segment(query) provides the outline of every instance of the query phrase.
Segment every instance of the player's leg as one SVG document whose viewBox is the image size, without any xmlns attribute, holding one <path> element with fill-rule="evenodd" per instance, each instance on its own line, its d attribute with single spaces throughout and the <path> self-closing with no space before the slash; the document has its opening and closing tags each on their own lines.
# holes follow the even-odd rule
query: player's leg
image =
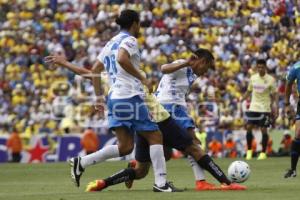
<svg viewBox="0 0 300 200">
<path fill-rule="evenodd" d="M 251 160 L 252 158 L 252 153 L 253 155 L 252 148 L 252 144 L 254 137 L 252 132 L 253 126 L 253 125 L 248 122 L 246 125 L 246 135 L 247 147 L 246 160 Z"/>
<path fill-rule="evenodd" d="M 187 131 L 184 131 L 185 135 L 186 133 L 193 139 L 193 143 L 200 146 L 200 142 L 197 138 L 195 134 L 195 125 L 193 120 L 189 117 L 187 109 L 183 106 L 172 104 L 168 104 L 170 105 L 165 105 L 165 107 L 170 113 L 173 119 L 175 120 L 176 124 L 171 121 L 170 125 L 172 126 L 173 124 L 173 129 L 175 130 L 177 126 L 177 125 L 186 130 Z M 190 164 L 192 168 L 195 179 L 196 190 L 202 190 L 204 189 L 213 187 L 213 185 L 212 184 L 208 184 L 205 180 L 204 170 L 197 164 L 197 160 L 196 160 L 189 154 L 187 154 L 188 161 Z M 166 129 L 165 132 L 167 131 Z"/>
<path fill-rule="evenodd" d="M 295 137 L 292 143 L 291 148 L 291 167 L 286 173 L 284 177 L 286 178 L 295 177 L 296 177 L 296 170 L 298 161 L 300 154 L 300 116 L 299 119 L 297 114 L 297 116 L 295 126 L 296 126 L 295 133 Z"/>
<path fill-rule="evenodd" d="M 135 160 L 132 160 L 129 162 L 127 167 L 130 168 L 138 169 L 138 171 L 136 173 L 140 174 L 136 176 L 139 178 L 139 179 L 145 177 L 148 172 L 145 174 L 146 171 L 141 170 L 141 169 L 145 169 L 145 163 L 151 163 L 151 160 L 149 150 L 149 145 L 146 139 L 144 138 L 140 135 L 136 135 L 136 141 L 135 156 Z M 166 161 L 167 161 L 171 158 L 172 154 L 172 148 L 165 146 L 164 147 L 164 153 Z M 125 182 L 125 186 L 129 189 L 132 187 L 134 179 L 126 181 Z M 141 168 L 140 165 L 143 165 Z"/>
<path fill-rule="evenodd" d="M 267 127 L 261 127 L 262 139 L 262 143 L 261 141 L 262 146 L 262 150 L 257 159 L 259 160 L 263 160 L 267 158 L 266 152 L 269 139 L 268 131 Z"/>
<path fill-rule="evenodd" d="M 193 121 L 188 115 L 186 108 L 180 106 L 176 106 L 175 112 L 177 117 L 180 116 L 181 120 L 180 119 L 176 120 L 176 123 L 186 130 L 188 134 L 193 140 L 193 144 L 188 146 L 186 141 L 187 148 L 185 150 L 189 156 L 189 160 L 192 166 L 193 171 L 196 179 L 196 190 L 218 189 L 212 184 L 205 182 L 204 169 L 206 170 L 213 176 L 222 184 L 229 185 L 231 184 L 226 176 L 220 168 L 209 156 L 205 154 L 200 145 L 200 141 L 197 138 L 194 131 L 195 126 Z M 210 165 L 206 165 L 209 161 Z"/>
<path fill-rule="evenodd" d="M 144 139 L 141 135 L 137 134 L 135 140 L 136 138 L 135 159 L 134 166 L 131 166 L 126 169 L 124 169 L 105 179 L 96 180 L 92 182 L 89 183 L 86 189 L 86 191 L 100 191 L 107 187 L 124 182 L 127 188 L 131 188 L 133 183 L 133 180 L 138 179 L 144 178 L 148 173 L 151 162 L 151 160 L 149 150 L 149 145 L 146 139 Z"/>
<path fill-rule="evenodd" d="M 166 179 L 166 166 L 163 147 L 162 142 L 162 136 L 160 132 L 158 131 L 148 132 L 150 131 L 142 131 L 144 132 L 139 132 L 140 135 L 146 139 L 149 145 L 150 156 L 154 172 L 155 179 L 155 183 L 153 187 L 153 190 L 158 192 L 161 191 L 168 191 L 169 189 L 170 188 Z"/>
<path fill-rule="evenodd" d="M 147 171 L 142 172 L 144 171 L 141 169 L 146 169 L 145 165 L 147 164 L 145 163 L 151 163 L 151 161 L 149 145 L 146 139 L 139 134 L 137 134 L 135 138 L 136 143 L 135 152 L 135 160 L 129 162 L 128 164 L 128 168 L 131 168 L 138 169 L 137 173 L 138 173 L 137 177 L 143 178 L 142 177 L 143 173 L 145 175 L 147 174 L 149 169 L 147 167 Z M 129 189 L 132 187 L 134 179 L 129 180 L 125 181 L 125 186 Z"/>
<path fill-rule="evenodd" d="M 124 127 L 116 127 L 115 130 L 116 136 L 118 140 L 118 144 L 116 145 L 108 145 L 97 151 L 91 154 L 82 157 L 78 157 L 70 159 L 71 171 L 71 175 L 72 179 L 77 187 L 81 186 L 80 185 L 80 178 L 85 168 L 91 165 L 93 165 L 97 163 L 102 162 L 108 159 L 114 158 L 122 156 L 127 155 L 132 152 L 132 151 L 134 147 L 134 142 L 133 135 L 129 133 L 128 129 Z"/>
<path fill-rule="evenodd" d="M 108 187 L 125 182 L 136 179 L 141 179 L 145 177 L 148 173 L 151 164 L 152 163 L 148 162 L 141 163 L 137 161 L 136 163 L 136 167 L 134 168 L 127 168 L 122 170 L 107 178 L 93 181 L 88 184 L 86 190 L 86 192 L 100 191 Z"/>
<path fill-rule="evenodd" d="M 221 189 L 228 190 L 245 190 L 246 188 L 247 187 L 236 184 L 231 183 L 231 182 L 227 177 L 220 167 L 215 163 L 209 155 L 205 154 L 205 153 L 198 145 L 192 144 L 187 147 L 186 146 L 185 152 L 189 154 L 196 160 L 197 160 L 197 164 L 202 168 L 206 170 L 217 180 L 221 183 Z M 213 189 L 217 189 L 219 188 L 213 187 L 210 188 Z"/>
<path fill-rule="evenodd" d="M 166 168 L 166 163 L 164 155 L 163 145 L 162 144 L 163 142 L 161 133 L 157 124 L 151 121 L 149 112 L 147 107 L 144 101 L 138 96 L 135 97 L 136 120 L 133 121 L 133 129 L 147 141 L 149 145 L 150 156 L 154 172 L 155 182 L 153 187 L 153 191 L 158 192 L 175 192 L 178 190 L 172 185 L 168 183 L 166 179 L 167 175 Z"/>
<path fill-rule="evenodd" d="M 85 168 L 89 166 L 97 163 L 102 162 L 108 159 L 126 155 L 133 151 L 134 146 L 134 142 L 133 135 L 131 132 L 132 122 L 132 114 L 135 111 L 130 110 L 131 106 L 131 98 L 127 99 L 111 99 L 109 95 L 107 104 L 108 106 L 108 114 L 109 128 L 115 131 L 118 141 L 118 145 L 110 145 L 106 146 L 100 150 L 92 154 L 90 154 L 80 158 L 80 157 L 70 159 L 71 171 L 71 177 L 76 186 L 79 187 L 80 183 L 80 178 Z M 125 108 L 127 112 L 124 112 Z"/>
<path fill-rule="evenodd" d="M 212 184 L 206 182 L 205 177 L 204 171 L 197 163 L 197 162 L 191 154 L 188 154 L 187 158 L 192 168 L 195 179 L 195 185 L 196 185 L 195 189 L 197 190 L 201 190 L 214 189 L 215 186 Z M 194 128 L 190 127 L 187 130 L 188 134 L 193 138 L 193 143 L 198 146 L 201 150 L 200 144 L 200 142 L 197 138 L 195 134 Z"/>
<path fill-rule="evenodd" d="M 224 189 L 246 189 L 245 187 L 237 185 L 231 185 L 231 183 L 228 179 L 225 174 L 217 164 L 201 149 L 199 145 L 194 144 L 192 137 L 188 134 L 186 130 L 177 125 L 177 121 L 170 118 L 162 122 L 158 123 L 161 131 L 162 131 L 164 138 L 164 144 L 173 147 L 186 153 L 187 154 L 192 156 L 195 161 L 195 164 L 206 170 L 222 184 L 225 184 L 227 188 Z M 228 188 L 227 185 L 231 186 Z"/>
<path fill-rule="evenodd" d="M 119 143 L 116 145 L 108 145 L 106 146 L 94 153 L 81 157 L 81 161 L 80 163 L 83 168 L 85 168 L 89 166 L 97 163 L 102 162 L 108 159 L 127 155 L 131 153 L 134 147 L 134 142 L 133 135 L 129 132 L 127 128 L 123 127 L 119 127 L 115 128 L 115 134 Z"/>
</svg>

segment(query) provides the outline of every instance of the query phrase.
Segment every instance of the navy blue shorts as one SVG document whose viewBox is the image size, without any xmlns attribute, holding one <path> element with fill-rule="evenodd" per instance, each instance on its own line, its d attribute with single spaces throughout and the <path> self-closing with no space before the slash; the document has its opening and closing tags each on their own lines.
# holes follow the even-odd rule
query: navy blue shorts
<svg viewBox="0 0 300 200">
<path fill-rule="evenodd" d="M 271 115 L 270 113 L 266 113 L 258 112 L 257 112 L 250 111 L 246 112 L 246 117 L 247 123 L 258 126 L 259 127 L 269 127 L 271 124 Z"/>
<path fill-rule="evenodd" d="M 176 122 L 179 126 L 185 129 L 191 128 L 195 128 L 195 125 L 193 119 L 188 115 L 188 111 L 187 108 L 181 105 L 173 104 L 162 104 L 167 111 L 169 112 L 172 117 Z"/>
<path fill-rule="evenodd" d="M 178 150 L 183 151 L 189 146 L 193 144 L 193 139 L 186 130 L 180 127 L 172 117 L 169 117 L 168 119 L 158 123 L 159 128 L 162 133 L 163 137 L 164 151 L 169 150 L 169 148 L 174 148 Z M 149 145 L 147 141 L 141 136 L 137 134 L 136 137 L 136 146 L 135 159 L 140 162 L 151 162 L 151 160 L 149 150 Z"/>
</svg>

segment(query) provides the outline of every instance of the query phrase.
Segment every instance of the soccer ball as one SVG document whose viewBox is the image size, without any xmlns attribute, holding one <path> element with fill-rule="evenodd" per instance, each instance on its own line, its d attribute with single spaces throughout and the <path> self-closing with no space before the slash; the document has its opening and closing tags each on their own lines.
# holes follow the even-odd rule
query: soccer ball
<svg viewBox="0 0 300 200">
<path fill-rule="evenodd" d="M 249 165 L 246 162 L 242 161 L 235 161 L 231 163 L 228 169 L 228 175 L 229 179 L 233 182 L 240 183 L 244 182 L 248 179 L 251 172 Z"/>
</svg>

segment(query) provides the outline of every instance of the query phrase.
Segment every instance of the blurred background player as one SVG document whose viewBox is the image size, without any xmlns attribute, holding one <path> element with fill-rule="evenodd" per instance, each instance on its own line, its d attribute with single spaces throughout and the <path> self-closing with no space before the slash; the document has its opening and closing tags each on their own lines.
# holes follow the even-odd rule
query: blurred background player
<svg viewBox="0 0 300 200">
<path fill-rule="evenodd" d="M 251 151 L 252 146 L 252 142 L 254 138 L 252 131 L 253 127 L 256 126 L 260 127 L 262 135 L 262 140 L 261 142 L 262 146 L 262 150 L 257 159 L 262 160 L 267 158 L 266 150 L 269 139 L 268 130 L 267 128 L 270 126 L 272 119 L 276 119 L 278 115 L 278 111 L 277 107 L 278 103 L 278 96 L 276 90 L 276 84 L 275 80 L 271 75 L 267 74 L 266 65 L 266 61 L 262 59 L 258 59 L 256 62 L 256 67 L 257 73 L 253 74 L 250 79 L 247 92 L 245 94 L 242 99 L 242 101 L 246 99 L 251 95 L 251 101 L 249 110 L 246 113 L 246 118 L 247 122 L 246 126 L 247 134 L 246 132 L 247 145 L 248 151 L 247 149 L 246 159 L 248 160 L 252 159 L 253 152 Z M 272 111 L 272 116 L 270 115 Z"/>
<path fill-rule="evenodd" d="M 298 99 L 297 109 L 295 119 L 296 120 L 295 127 L 295 137 L 292 143 L 291 148 L 291 167 L 286 173 L 284 177 L 286 177 L 285 178 L 296 177 L 296 170 L 299 157 L 300 153 L 300 102 Z M 292 88 L 295 81 L 297 82 L 297 86 L 298 94 L 300 91 L 300 61 L 298 61 L 291 67 L 288 73 L 287 78 L 285 96 L 285 101 L 286 111 L 287 115 L 293 115 L 293 109 L 290 104 L 290 97 L 292 92 Z"/>
<path fill-rule="evenodd" d="M 152 89 L 148 80 L 142 74 L 139 69 L 140 61 L 140 54 L 136 37 L 138 37 L 140 26 L 139 14 L 135 11 L 131 10 L 123 10 L 115 22 L 121 27 L 121 32 L 112 38 L 105 46 L 98 57 L 96 62 L 93 67 L 93 73 L 92 80 L 95 92 L 97 98 L 96 109 L 103 113 L 103 104 L 100 72 L 105 68 L 109 74 L 109 78 L 111 83 L 111 87 L 107 102 L 109 111 L 108 115 L 109 121 L 109 128 L 115 131 L 116 136 L 118 140 L 118 145 L 109 145 L 94 153 L 82 157 L 72 158 L 70 161 L 72 178 L 78 187 L 80 183 L 80 178 L 86 167 L 104 161 L 108 159 L 127 155 L 132 152 L 134 145 L 134 140 L 133 133 L 135 132 L 145 138 L 149 144 L 151 161 L 154 169 L 155 183 L 153 186 L 153 191 L 158 192 L 173 192 L 178 191 L 173 185 L 166 181 L 166 167 L 162 143 L 162 137 L 157 124 L 151 121 L 149 113 L 144 101 L 142 98 L 144 95 L 143 85 Z M 56 56 L 50 56 L 45 59 L 49 63 L 53 63 L 64 65 L 73 65 L 63 60 L 63 63 L 56 63 Z M 124 109 L 128 111 L 124 113 Z M 134 177 L 134 174 L 129 175 Z"/>
</svg>

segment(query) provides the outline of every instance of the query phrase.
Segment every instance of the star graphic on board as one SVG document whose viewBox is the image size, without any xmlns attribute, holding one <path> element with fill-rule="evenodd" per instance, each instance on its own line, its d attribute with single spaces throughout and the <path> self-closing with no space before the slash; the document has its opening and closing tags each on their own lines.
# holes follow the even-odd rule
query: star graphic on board
<svg viewBox="0 0 300 200">
<path fill-rule="evenodd" d="M 44 162 L 43 161 L 43 155 L 50 149 L 47 147 L 43 147 L 41 144 L 40 140 L 38 140 L 33 148 L 29 149 L 28 152 L 30 154 L 30 158 L 29 163 L 33 162 L 34 161 Z"/>
</svg>

